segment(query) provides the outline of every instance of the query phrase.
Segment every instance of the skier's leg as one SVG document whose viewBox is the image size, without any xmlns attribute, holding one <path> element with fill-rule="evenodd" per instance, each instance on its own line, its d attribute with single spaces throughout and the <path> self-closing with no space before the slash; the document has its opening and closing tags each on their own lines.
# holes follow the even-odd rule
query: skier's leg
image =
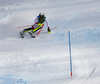
<svg viewBox="0 0 100 84">
<path fill-rule="evenodd" d="M 24 29 L 23 32 L 24 33 L 31 31 L 32 31 L 32 28 L 26 28 L 28 29 Z"/>
<path fill-rule="evenodd" d="M 39 30 L 40 28 L 41 30 L 41 26 L 38 27 L 33 30 L 33 33 Z"/>
</svg>

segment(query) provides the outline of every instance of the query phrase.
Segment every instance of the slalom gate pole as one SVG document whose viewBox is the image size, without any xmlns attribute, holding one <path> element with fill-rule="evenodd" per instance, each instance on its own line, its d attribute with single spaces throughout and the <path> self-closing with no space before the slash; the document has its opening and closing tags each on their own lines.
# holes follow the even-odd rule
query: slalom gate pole
<svg viewBox="0 0 100 84">
<path fill-rule="evenodd" d="M 70 31 L 68 31 L 69 41 L 69 47 L 70 59 L 70 66 L 71 76 L 72 78 L 72 63 L 71 52 L 71 46 L 70 35 Z"/>
</svg>

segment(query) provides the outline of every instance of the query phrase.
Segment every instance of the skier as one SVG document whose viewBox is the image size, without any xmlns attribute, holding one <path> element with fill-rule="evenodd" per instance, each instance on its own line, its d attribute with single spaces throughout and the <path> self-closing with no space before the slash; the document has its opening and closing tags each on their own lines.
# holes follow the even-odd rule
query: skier
<svg viewBox="0 0 100 84">
<path fill-rule="evenodd" d="M 51 31 L 47 20 L 44 13 L 40 12 L 42 13 L 39 13 L 39 14 L 36 18 L 33 25 L 32 26 L 32 27 L 25 29 L 20 33 L 23 34 L 27 32 L 29 32 L 30 35 L 31 33 L 31 35 L 37 31 L 39 31 L 42 27 L 43 28 L 45 22 L 46 22 L 48 29 L 48 33 L 52 32 Z M 39 33 L 40 32 L 38 32 L 38 33 Z"/>
</svg>

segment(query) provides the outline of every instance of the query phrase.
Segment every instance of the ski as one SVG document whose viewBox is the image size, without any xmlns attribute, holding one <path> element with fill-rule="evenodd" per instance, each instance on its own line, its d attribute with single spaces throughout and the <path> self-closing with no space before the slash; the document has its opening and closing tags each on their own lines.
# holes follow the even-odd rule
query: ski
<svg viewBox="0 0 100 84">
<path fill-rule="evenodd" d="M 21 37 L 24 38 L 24 34 L 23 36 L 22 32 L 20 32 Z"/>
<path fill-rule="evenodd" d="M 36 38 L 35 37 L 31 32 L 27 32 L 29 33 L 29 36 L 30 34 L 32 38 Z M 21 37 L 24 38 L 24 36 L 22 32 L 20 32 Z"/>
<path fill-rule="evenodd" d="M 35 37 L 32 32 L 28 32 L 31 36 L 31 37 L 35 38 Z"/>
<path fill-rule="evenodd" d="M 35 36 L 31 36 L 34 38 L 35 38 Z"/>
</svg>

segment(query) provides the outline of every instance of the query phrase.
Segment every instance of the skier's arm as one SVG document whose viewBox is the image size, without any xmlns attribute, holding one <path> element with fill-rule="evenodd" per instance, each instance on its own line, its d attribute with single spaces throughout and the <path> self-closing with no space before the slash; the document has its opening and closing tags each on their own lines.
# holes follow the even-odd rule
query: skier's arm
<svg viewBox="0 0 100 84">
<path fill-rule="evenodd" d="M 45 21 L 47 25 L 47 27 L 50 27 L 47 19 Z"/>
<path fill-rule="evenodd" d="M 50 33 L 51 32 L 49 24 L 47 20 L 47 18 L 45 21 L 47 25 L 48 29 L 48 33 Z"/>
<path fill-rule="evenodd" d="M 34 24 L 38 23 L 38 15 L 34 21 Z"/>
<path fill-rule="evenodd" d="M 34 23 L 31 28 L 34 29 L 34 24 L 37 24 L 38 22 L 38 15 L 34 21 Z"/>
</svg>

